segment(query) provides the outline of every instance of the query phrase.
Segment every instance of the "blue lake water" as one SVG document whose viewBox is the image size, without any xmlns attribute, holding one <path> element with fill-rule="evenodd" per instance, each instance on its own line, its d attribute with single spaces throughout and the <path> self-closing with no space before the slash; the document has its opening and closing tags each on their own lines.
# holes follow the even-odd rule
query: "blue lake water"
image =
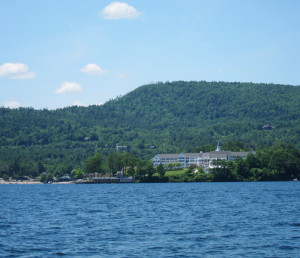
<svg viewBox="0 0 300 258">
<path fill-rule="evenodd" d="M 109 256 L 122 257 L 172 257 L 176 256 L 187 257 L 227 257 L 231 256 L 258 257 L 300 257 L 300 182 L 257 182 L 253 183 L 193 183 L 147 184 L 115 184 L 79 185 L 0 185 L 0 257 L 54 257 L 58 256 L 79 257 L 105 257 Z"/>
</svg>

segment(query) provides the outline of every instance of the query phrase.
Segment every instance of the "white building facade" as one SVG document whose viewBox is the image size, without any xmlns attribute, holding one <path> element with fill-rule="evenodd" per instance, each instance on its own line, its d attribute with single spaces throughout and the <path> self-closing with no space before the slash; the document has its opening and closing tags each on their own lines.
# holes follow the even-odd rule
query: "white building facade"
<svg viewBox="0 0 300 258">
<path fill-rule="evenodd" d="M 240 152 L 222 151 L 220 146 L 218 143 L 217 149 L 214 151 L 203 153 L 204 152 L 196 153 L 191 153 L 169 154 L 157 154 L 152 160 L 154 166 L 161 164 L 165 166 L 166 164 L 171 163 L 181 163 L 181 166 L 184 168 L 194 165 L 198 167 L 200 166 L 206 169 L 210 167 L 213 160 L 219 160 L 217 159 L 228 161 L 234 161 L 238 157 L 245 159 L 250 152 Z"/>
</svg>

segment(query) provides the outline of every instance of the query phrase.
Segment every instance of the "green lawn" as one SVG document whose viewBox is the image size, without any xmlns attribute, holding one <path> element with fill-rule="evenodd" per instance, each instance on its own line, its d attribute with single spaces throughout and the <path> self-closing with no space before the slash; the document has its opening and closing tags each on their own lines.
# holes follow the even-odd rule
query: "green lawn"
<svg viewBox="0 0 300 258">
<path fill-rule="evenodd" d="M 180 176 L 184 174 L 187 169 L 182 169 L 178 170 L 167 170 L 165 175 L 166 177 L 175 176 Z M 160 174 L 156 173 L 152 176 L 156 176 L 159 177 L 159 175 Z"/>
<path fill-rule="evenodd" d="M 168 177 L 171 176 L 180 176 L 184 174 L 187 170 L 188 169 L 182 169 L 180 170 L 167 170 L 165 175 Z"/>
</svg>

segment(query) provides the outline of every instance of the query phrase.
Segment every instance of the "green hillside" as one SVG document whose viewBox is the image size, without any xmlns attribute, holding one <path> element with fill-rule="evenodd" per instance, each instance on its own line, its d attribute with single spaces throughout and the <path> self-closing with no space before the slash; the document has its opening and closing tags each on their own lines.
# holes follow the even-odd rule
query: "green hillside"
<svg viewBox="0 0 300 258">
<path fill-rule="evenodd" d="M 129 151 L 142 158 L 147 159 L 158 153 L 177 152 L 186 152 L 197 150 L 203 145 L 212 144 L 218 141 L 225 143 L 230 141 L 241 142 L 246 146 L 256 148 L 282 143 L 291 143 L 300 149 L 300 87 L 294 86 L 267 84 L 210 82 L 179 82 L 153 84 L 140 87 L 124 96 L 109 101 L 102 106 L 76 107 L 71 107 L 55 110 L 35 110 L 31 108 L 8 109 L 0 107 L 0 165 L 3 167 L 17 159 L 25 161 L 29 168 L 35 167 L 38 162 L 50 166 L 56 167 L 62 164 L 70 166 L 81 166 L 85 160 L 96 152 L 100 152 L 105 156 L 114 151 L 116 144 L 128 146 Z M 263 130 L 264 125 L 272 126 L 271 130 Z"/>
</svg>

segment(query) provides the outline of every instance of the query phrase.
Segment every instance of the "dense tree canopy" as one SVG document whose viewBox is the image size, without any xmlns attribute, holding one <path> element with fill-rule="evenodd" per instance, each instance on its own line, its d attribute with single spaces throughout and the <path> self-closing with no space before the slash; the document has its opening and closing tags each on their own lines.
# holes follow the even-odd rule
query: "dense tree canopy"
<svg viewBox="0 0 300 258">
<path fill-rule="evenodd" d="M 103 158 L 101 154 L 99 153 L 97 153 L 91 157 L 87 159 L 85 166 L 86 172 L 92 174 L 96 174 L 94 173 L 100 174 L 104 174 L 104 169 Z"/>
<path fill-rule="evenodd" d="M 210 171 L 214 174 L 213 179 L 216 181 L 244 181 L 287 180 L 292 180 L 296 179 L 300 180 L 300 150 L 288 145 L 277 145 L 272 147 L 259 150 L 255 155 L 250 153 L 245 160 L 241 159 L 236 159 L 235 162 L 218 160 L 215 163 L 215 167 Z"/>
<path fill-rule="evenodd" d="M 0 170 L 3 175 L 21 176 L 27 173 L 33 176 L 44 172 L 56 174 L 70 174 L 73 169 L 79 168 L 84 169 L 86 160 L 96 153 L 101 153 L 105 159 L 109 156 L 112 162 L 117 156 L 115 144 L 127 146 L 130 153 L 142 159 L 149 159 L 158 153 L 205 151 L 213 150 L 217 141 L 224 143 L 223 148 L 235 151 L 257 149 L 282 143 L 291 144 L 300 149 L 300 87 L 294 86 L 267 84 L 211 82 L 178 82 L 157 83 L 140 87 L 124 96 L 109 101 L 101 106 L 80 107 L 76 106 L 54 110 L 35 110 L 31 108 L 8 109 L 0 108 Z M 109 166 L 112 174 L 119 170 L 120 165 L 113 163 Z M 287 167 L 281 167 L 274 162 L 273 169 L 286 171 Z M 274 158 L 284 155 L 289 159 L 289 155 L 285 153 L 274 153 Z M 295 165 L 291 160 L 287 166 L 291 169 Z"/>
</svg>

